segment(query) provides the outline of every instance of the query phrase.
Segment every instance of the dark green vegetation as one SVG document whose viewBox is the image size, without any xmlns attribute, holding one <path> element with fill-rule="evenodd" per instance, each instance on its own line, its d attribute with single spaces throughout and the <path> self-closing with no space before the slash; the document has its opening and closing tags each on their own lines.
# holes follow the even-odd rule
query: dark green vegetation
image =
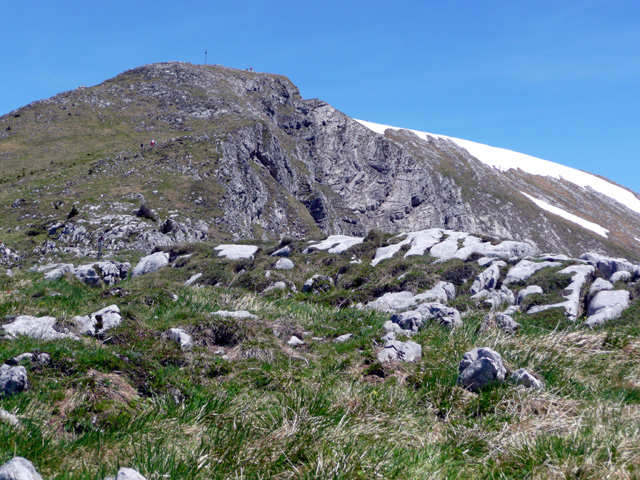
<svg viewBox="0 0 640 480">
<path fill-rule="evenodd" d="M 430 263 L 430 258 L 393 258 L 371 268 L 367 263 L 386 238 L 372 234 L 367 241 L 342 255 L 302 254 L 304 242 L 292 242 L 294 271 L 265 273 L 277 259 L 268 255 L 281 245 L 264 243 L 253 261 L 228 262 L 218 259 L 209 244 L 180 247 L 173 253 L 193 255 L 153 274 L 121 282 L 117 287 L 90 288 L 71 278 L 46 283 L 40 275 L 20 271 L 12 278 L 0 276 L 0 318 L 16 314 L 51 315 L 62 320 L 116 303 L 121 309 L 124 322 L 102 339 L 84 338 L 80 341 L 0 340 L 0 362 L 27 351 L 48 352 L 53 360 L 46 366 L 27 365 L 31 389 L 0 401 L 0 406 L 18 415 L 22 425 L 18 430 L 0 422 L 0 464 L 17 454 L 30 459 L 46 479 L 102 479 L 119 465 L 135 467 L 150 479 L 279 478 L 640 478 L 640 304 L 637 300 L 621 319 L 593 332 L 565 321 L 559 312 L 550 311 L 535 317 L 515 316 L 523 328 L 515 335 L 479 328 L 486 313 L 473 305 L 467 294 L 475 262 Z M 456 281 L 462 294 L 454 302 L 469 309 L 462 328 L 452 331 L 430 324 L 413 338 L 423 347 L 423 358 L 415 364 L 382 365 L 375 360 L 385 315 L 351 307 L 387 291 L 427 289 L 441 277 Z M 501 353 L 510 368 L 524 367 L 538 373 L 547 385 L 544 393 L 503 384 L 473 395 L 456 386 L 457 366 L 463 353 L 476 346 L 489 346 Z M 316 272 L 330 275 L 336 286 L 323 293 L 258 293 L 268 284 L 279 279 L 300 288 L 304 280 Z M 190 331 L 197 345 L 191 352 L 183 352 L 163 334 L 175 325 Z M 259 315 L 257 320 L 218 319 L 209 312 L 245 309 Z M 182 288 L 183 281 L 196 271 L 204 274 L 200 288 Z M 565 280 L 540 271 L 536 279 L 563 289 Z M 285 343 L 292 334 L 304 339 L 306 345 L 293 349 Z M 353 339 L 339 345 L 332 340 L 343 333 L 353 333 Z M 362 264 L 348 263 L 356 250 Z"/>
</svg>

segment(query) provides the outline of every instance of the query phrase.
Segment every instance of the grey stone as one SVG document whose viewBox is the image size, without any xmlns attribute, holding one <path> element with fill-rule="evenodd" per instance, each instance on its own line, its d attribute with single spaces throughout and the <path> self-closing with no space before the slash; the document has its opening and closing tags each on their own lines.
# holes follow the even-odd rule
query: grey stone
<svg viewBox="0 0 640 480">
<path fill-rule="evenodd" d="M 530 278 L 536 272 L 545 268 L 558 267 L 562 265 L 561 263 L 552 261 L 534 262 L 526 259 L 519 262 L 509 270 L 503 283 L 507 285 L 518 282 L 524 282 Z"/>
<path fill-rule="evenodd" d="M 343 343 L 353 338 L 353 334 L 349 333 L 345 334 L 344 334 L 337 337 L 333 340 L 336 343 Z"/>
<path fill-rule="evenodd" d="M 302 292 L 309 293 L 321 292 L 325 292 L 332 288 L 334 284 L 333 280 L 329 277 L 325 275 L 315 274 L 304 282 L 302 289 Z"/>
<path fill-rule="evenodd" d="M 496 325 L 502 330 L 507 333 L 515 333 L 519 329 L 521 325 L 517 322 L 508 314 L 502 313 L 498 313 L 495 317 Z"/>
<path fill-rule="evenodd" d="M 48 271 L 44 275 L 45 280 L 57 280 L 61 278 L 66 274 L 74 271 L 74 264 L 61 264 L 58 266 Z"/>
<path fill-rule="evenodd" d="M 517 305 L 520 305 L 527 296 L 534 294 L 544 294 L 543 290 L 540 286 L 536 285 L 530 285 L 518 291 L 516 302 Z"/>
<path fill-rule="evenodd" d="M 5 423 L 14 427 L 18 427 L 20 424 L 19 420 L 16 416 L 5 410 L 1 408 L 0 409 L 0 422 Z"/>
<path fill-rule="evenodd" d="M 505 381 L 506 371 L 500 354 L 487 347 L 482 348 L 476 348 L 464 354 L 459 366 L 458 383 L 464 388 L 476 392 L 492 384 Z"/>
<path fill-rule="evenodd" d="M 137 265 L 133 268 L 132 276 L 134 277 L 154 272 L 168 265 L 170 256 L 169 257 L 169 253 L 163 252 L 157 252 L 150 255 L 141 258 Z"/>
<path fill-rule="evenodd" d="M 383 363 L 396 361 L 409 362 L 413 362 L 421 358 L 422 350 L 421 346 L 418 343 L 411 341 L 402 342 L 397 340 L 391 340 L 387 342 L 377 355 L 378 360 Z"/>
<path fill-rule="evenodd" d="M 474 281 L 470 290 L 471 294 L 475 294 L 483 290 L 488 290 L 495 289 L 500 278 L 501 268 L 506 266 L 506 263 L 502 261 L 496 261 L 478 275 Z"/>
<path fill-rule="evenodd" d="M 623 311 L 629 307 L 630 301 L 630 292 L 623 290 L 604 290 L 595 294 L 589 303 L 588 310 L 588 316 L 584 324 L 591 328 L 602 325 L 608 321 L 620 317 Z"/>
<path fill-rule="evenodd" d="M 485 305 L 489 307 L 493 310 L 499 309 L 502 305 L 513 305 L 515 302 L 515 297 L 512 291 L 503 284 L 499 290 L 482 290 L 470 297 L 477 302 Z"/>
<path fill-rule="evenodd" d="M 294 268 L 294 264 L 290 259 L 286 258 L 281 258 L 276 261 L 276 262 L 273 268 L 277 270 L 290 270 Z"/>
<path fill-rule="evenodd" d="M 456 328 L 462 325 L 461 315 L 457 309 L 437 302 L 432 302 L 428 303 L 424 303 L 419 305 L 416 309 L 422 316 L 423 320 L 435 320 L 441 325 L 450 328 Z"/>
<path fill-rule="evenodd" d="M 593 298 L 598 292 L 605 290 L 613 290 L 614 287 L 612 283 L 602 278 L 596 278 L 592 284 L 589 290 L 589 294 L 588 295 L 589 299 Z"/>
<path fill-rule="evenodd" d="M 180 346 L 181 350 L 186 351 L 193 349 L 193 341 L 191 336 L 187 332 L 182 329 L 178 328 L 170 328 L 167 332 L 167 337 L 171 340 L 176 342 Z"/>
<path fill-rule="evenodd" d="M 640 275 L 640 266 L 633 264 L 627 260 L 622 258 L 614 258 L 592 252 L 582 254 L 580 258 L 586 261 L 595 267 L 604 277 L 609 278 L 616 272 L 625 271 L 629 272 L 632 276 L 636 277 Z"/>
<path fill-rule="evenodd" d="M 116 305 L 111 305 L 102 309 L 87 316 L 75 316 L 72 320 L 76 325 L 79 333 L 83 335 L 89 335 L 94 336 L 103 334 L 107 331 L 120 325 L 122 320 L 119 307 Z"/>
<path fill-rule="evenodd" d="M 29 386 L 26 369 L 22 366 L 10 366 L 6 364 L 2 364 L 0 367 L 0 395 L 8 396 L 27 390 Z"/>
<path fill-rule="evenodd" d="M 535 389 L 540 390 L 544 389 L 544 385 L 542 381 L 537 378 L 532 374 L 525 369 L 521 368 L 513 372 L 510 377 L 511 380 L 518 385 L 521 385 L 527 388 L 531 388 Z"/>
<path fill-rule="evenodd" d="M 446 303 L 456 297 L 456 288 L 451 282 L 439 281 L 434 287 L 419 294 L 415 295 L 414 299 L 415 303 L 430 302 Z"/>
<path fill-rule="evenodd" d="M 293 347 L 301 346 L 305 344 L 305 342 L 296 336 L 294 335 L 292 336 L 291 336 L 287 342 L 287 344 Z"/>
<path fill-rule="evenodd" d="M 285 246 L 277 250 L 270 255 L 274 256 L 285 257 L 291 256 L 290 255 L 292 251 L 291 247 L 289 245 L 285 245 Z"/>
<path fill-rule="evenodd" d="M 571 275 L 571 283 L 565 288 L 564 302 L 553 304 L 535 306 L 527 311 L 531 314 L 554 308 L 563 308 L 567 316 L 570 320 L 576 320 L 579 316 L 581 312 L 581 292 L 582 288 L 589 280 L 592 276 L 595 270 L 592 265 L 573 265 L 560 270 L 558 274 L 567 274 Z"/>
<path fill-rule="evenodd" d="M 0 332 L 7 338 L 14 339 L 21 335 L 40 340 L 55 340 L 68 338 L 75 339 L 79 338 L 69 332 L 61 332 L 55 329 L 56 321 L 55 317 L 35 317 L 26 315 L 22 315 L 17 317 L 10 323 L 4 325 L 0 328 Z"/>
<path fill-rule="evenodd" d="M 219 311 L 211 312 L 211 315 L 219 316 L 229 318 L 238 319 L 236 320 L 256 319 L 259 317 L 245 310 L 233 311 L 217 310 Z"/>
<path fill-rule="evenodd" d="M 622 270 L 623 271 L 618 271 L 613 273 L 610 278 L 609 280 L 611 283 L 622 282 L 629 282 L 632 280 L 633 276 L 631 272 L 626 271 Z"/>
<path fill-rule="evenodd" d="M 264 289 L 262 293 L 268 293 L 274 291 L 282 291 L 287 289 L 287 284 L 283 281 L 278 281 L 273 283 L 266 288 Z"/>
<path fill-rule="evenodd" d="M 186 287 L 188 287 L 192 285 L 198 281 L 203 275 L 202 273 L 197 273 L 193 275 L 184 283 L 185 288 Z"/>
<path fill-rule="evenodd" d="M 376 300 L 369 302 L 365 307 L 382 312 L 390 313 L 405 311 L 416 305 L 415 297 L 412 292 L 406 291 L 399 292 L 389 292 L 384 294 Z"/>
<path fill-rule="evenodd" d="M 22 457 L 15 457 L 0 467 L 0 480 L 42 480 L 41 475 L 36 470 L 33 464 L 28 460 Z"/>
<path fill-rule="evenodd" d="M 139 473 L 139 472 L 131 468 L 121 467 L 118 472 L 115 480 L 146 480 L 146 478 Z"/>
</svg>

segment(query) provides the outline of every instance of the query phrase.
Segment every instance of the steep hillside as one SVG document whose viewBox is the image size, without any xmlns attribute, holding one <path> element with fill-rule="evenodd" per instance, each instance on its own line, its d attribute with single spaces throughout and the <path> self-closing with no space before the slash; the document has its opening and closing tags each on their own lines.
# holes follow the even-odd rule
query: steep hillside
<svg viewBox="0 0 640 480">
<path fill-rule="evenodd" d="M 592 186 L 577 185 L 565 176 L 543 175 L 538 171 L 501 168 L 467 142 L 403 130 L 372 129 L 348 117 L 320 100 L 303 100 L 294 84 L 282 76 L 217 67 L 164 62 L 133 69 L 94 87 L 83 87 L 29 105 L 0 118 L 0 213 L 3 217 L 0 235 L 5 245 L 22 256 L 61 255 L 92 256 L 126 250 L 151 251 L 154 247 L 208 238 L 219 239 L 309 237 L 336 233 L 362 235 L 372 229 L 394 232 L 440 227 L 533 242 L 540 249 L 576 255 L 591 250 L 640 259 L 640 215 L 630 200 L 638 197 L 628 190 L 617 200 Z M 151 210 L 149 215 L 135 216 L 142 203 Z"/>
</svg>

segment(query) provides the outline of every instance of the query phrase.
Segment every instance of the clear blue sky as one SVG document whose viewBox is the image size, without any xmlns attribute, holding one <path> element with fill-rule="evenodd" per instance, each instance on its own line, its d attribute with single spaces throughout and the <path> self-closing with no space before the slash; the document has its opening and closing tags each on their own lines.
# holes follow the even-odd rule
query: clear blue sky
<svg viewBox="0 0 640 480">
<path fill-rule="evenodd" d="M 515 1 L 511 0 L 465 1 L 326 1 L 318 2 L 265 1 L 224 2 L 210 1 L 39 1 L 4 2 L 0 22 L 2 34 L 0 113 L 81 85 L 92 85 L 132 67 L 154 62 L 176 60 L 202 63 L 205 47 L 211 63 L 285 74 L 299 86 L 304 97 L 320 97 L 353 117 L 464 138 L 513 149 L 597 173 L 640 192 L 640 1 Z"/>
</svg>

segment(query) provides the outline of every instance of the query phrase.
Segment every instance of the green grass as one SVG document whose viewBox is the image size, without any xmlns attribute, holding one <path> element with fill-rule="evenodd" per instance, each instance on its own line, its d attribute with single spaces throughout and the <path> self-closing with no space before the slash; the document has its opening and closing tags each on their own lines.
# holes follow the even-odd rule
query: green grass
<svg viewBox="0 0 640 480">
<path fill-rule="evenodd" d="M 423 346 L 423 358 L 415 364 L 381 365 L 374 358 L 385 316 L 371 311 L 336 307 L 330 296 L 301 294 L 263 297 L 250 288 L 206 287 L 185 289 L 179 285 L 192 271 L 188 262 L 169 277 L 160 272 L 120 283 L 127 295 L 113 298 L 103 288 L 90 288 L 68 278 L 45 283 L 40 275 L 18 272 L 14 278 L 1 277 L 0 316 L 28 313 L 67 319 L 116 302 L 123 312 L 124 323 L 101 340 L 41 342 L 29 339 L 0 340 L 0 362 L 26 351 L 48 352 L 53 359 L 48 366 L 27 365 L 31 389 L 0 401 L 0 406 L 18 415 L 22 425 L 18 430 L 0 423 L 0 463 L 18 454 L 31 459 L 46 479 L 101 479 L 123 466 L 132 466 L 150 478 L 588 478 L 637 478 L 640 465 L 637 447 L 640 436 L 640 304 L 635 303 L 620 320 L 593 332 L 563 323 L 549 311 L 543 319 L 518 319 L 524 326 L 516 336 L 479 329 L 484 314 L 469 308 L 462 327 L 453 331 L 429 324 L 413 339 Z M 510 368 L 525 367 L 540 374 L 547 386 L 544 392 L 528 391 L 506 383 L 472 395 L 456 386 L 457 365 L 463 353 L 476 346 L 489 346 L 500 352 Z M 191 330 L 198 345 L 190 352 L 182 352 L 162 334 L 173 325 Z M 227 321 L 208 315 L 217 309 L 246 309 L 259 315 L 259 320 Z M 232 283 L 238 276 L 234 262 L 219 262 L 202 246 L 191 256 L 216 263 Z M 382 282 L 394 282 L 403 261 L 380 264 Z M 305 257 L 295 252 L 293 258 L 303 272 L 277 272 L 294 283 L 305 278 Z M 264 253 L 242 268 L 253 268 L 263 273 L 271 259 Z M 432 266 L 416 264 L 405 270 L 437 268 L 441 272 L 460 270 L 458 264 Z M 309 272 L 328 259 L 321 253 L 307 256 Z M 306 345 L 292 350 L 285 343 L 293 333 L 305 339 Z M 338 345 L 331 340 L 344 333 L 353 333 L 353 339 Z M 324 267 L 337 272 L 342 266 L 333 263 Z"/>
</svg>

